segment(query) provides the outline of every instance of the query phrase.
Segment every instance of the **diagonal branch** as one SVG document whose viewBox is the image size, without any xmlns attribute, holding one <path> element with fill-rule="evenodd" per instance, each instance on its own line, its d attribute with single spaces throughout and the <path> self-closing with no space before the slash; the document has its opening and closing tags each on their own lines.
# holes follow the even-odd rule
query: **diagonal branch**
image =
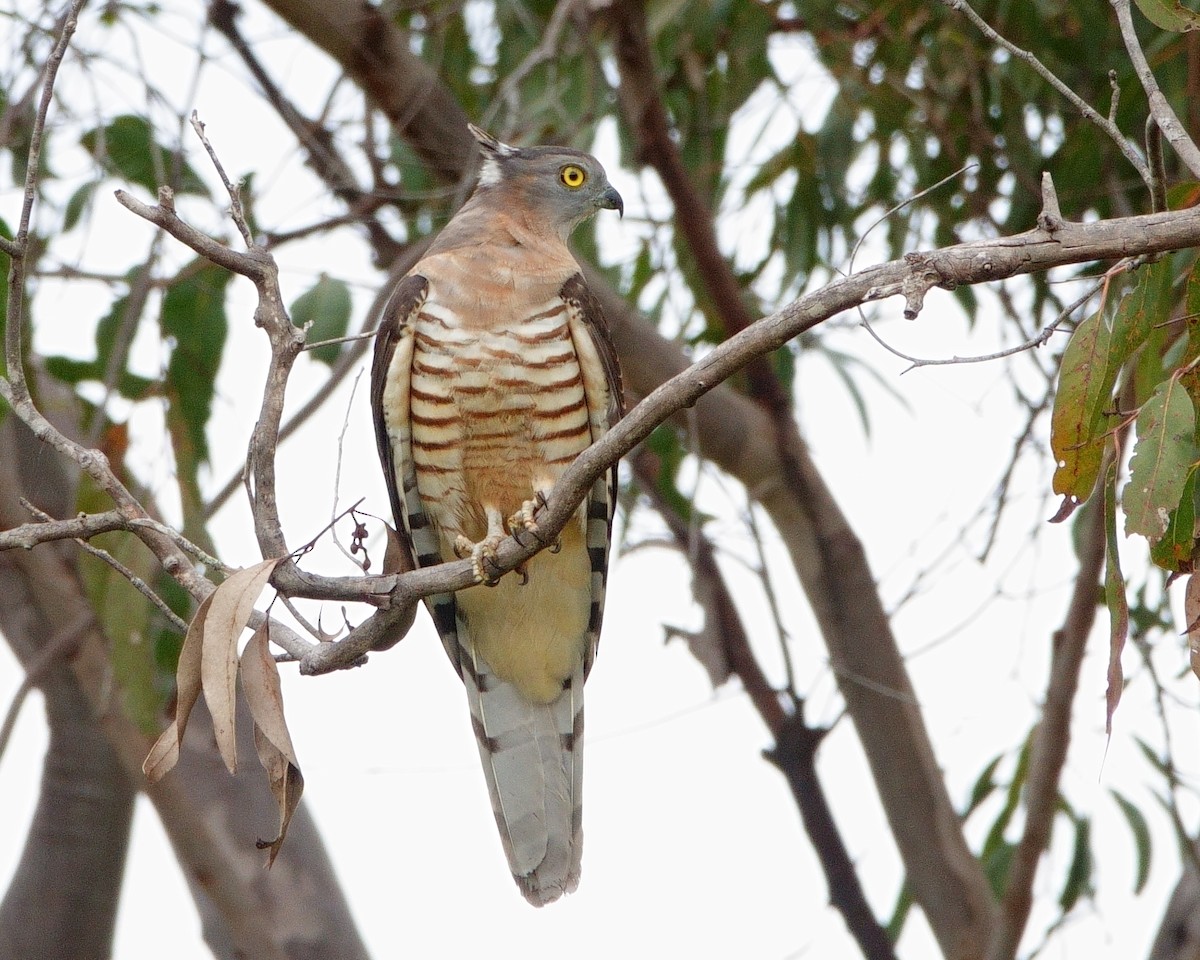
<svg viewBox="0 0 1200 960">
<path fill-rule="evenodd" d="M 1015 957 L 1032 908 L 1033 885 L 1040 860 L 1050 840 L 1052 822 L 1058 808 L 1059 783 L 1069 747 L 1071 712 L 1078 686 L 1086 645 L 1097 611 L 1096 593 L 1105 558 L 1105 511 L 1094 501 L 1083 519 L 1079 539 L 1080 564 L 1064 624 L 1053 636 L 1050 673 L 1041 718 L 1033 733 L 1024 797 L 1025 823 L 1023 834 L 1014 852 L 989 949 L 988 960 L 1011 960 Z"/>
<path fill-rule="evenodd" d="M 1139 80 L 1146 94 L 1151 112 L 1160 130 L 1194 177 L 1200 178 L 1200 149 L 1179 120 L 1169 102 L 1160 89 L 1139 42 L 1134 27 L 1129 0 L 1110 0 L 1116 14 L 1123 42 Z"/>
<path fill-rule="evenodd" d="M 816 753 L 828 730 L 808 726 L 803 716 L 803 701 L 795 702 L 791 713 L 783 708 L 783 696 L 770 686 L 751 648 L 750 640 L 734 599 L 716 563 L 716 552 L 706 536 L 693 537 L 689 525 L 659 493 L 644 453 L 633 460 L 640 485 L 668 526 L 680 551 L 686 553 L 699 583 L 693 587 L 699 601 L 702 593 L 712 597 L 711 605 L 705 604 L 708 627 L 718 635 L 729 669 L 737 675 L 776 742 L 764 755 L 785 776 L 800 810 L 804 827 L 823 868 L 831 903 L 839 912 L 867 960 L 895 960 L 892 943 L 870 908 L 856 870 L 837 825 L 816 768 Z"/>
</svg>

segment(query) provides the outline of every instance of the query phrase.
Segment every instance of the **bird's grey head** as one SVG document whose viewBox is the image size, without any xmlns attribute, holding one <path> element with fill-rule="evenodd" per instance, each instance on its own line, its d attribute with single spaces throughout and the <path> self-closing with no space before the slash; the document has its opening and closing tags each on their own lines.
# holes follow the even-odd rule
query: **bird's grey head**
<svg viewBox="0 0 1200 960">
<path fill-rule="evenodd" d="M 610 185 L 603 166 L 591 155 L 565 147 L 543 147 L 517 148 L 501 142 L 472 124 L 469 128 L 479 144 L 483 161 L 477 190 L 503 189 L 517 191 L 527 209 L 546 220 L 566 238 L 576 226 L 600 209 L 615 209 L 623 216 L 623 202 L 619 193 Z"/>
</svg>

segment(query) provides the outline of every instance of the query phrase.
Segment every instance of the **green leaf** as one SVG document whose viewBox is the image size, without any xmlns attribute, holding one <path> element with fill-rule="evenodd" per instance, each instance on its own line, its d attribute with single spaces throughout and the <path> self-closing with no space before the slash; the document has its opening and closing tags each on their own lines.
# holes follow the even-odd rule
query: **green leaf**
<svg viewBox="0 0 1200 960">
<path fill-rule="evenodd" d="M 676 515 L 685 519 L 702 522 L 707 516 L 696 511 L 691 497 L 680 491 L 677 484 L 679 471 L 687 453 L 681 442 L 677 429 L 668 422 L 658 426 L 645 441 L 646 446 L 656 457 L 655 483 L 660 494 Z"/>
<path fill-rule="evenodd" d="M 100 379 L 101 375 L 95 360 L 84 361 L 63 356 L 50 356 L 45 359 L 44 368 L 49 375 L 67 384 L 76 385 L 83 381 Z"/>
<path fill-rule="evenodd" d="M 1123 672 L 1121 664 L 1121 655 L 1128 635 L 1129 619 L 1128 604 L 1125 591 L 1125 581 L 1121 570 L 1118 549 L 1116 518 L 1116 477 L 1117 469 L 1115 459 L 1109 466 L 1105 482 L 1104 502 L 1105 510 L 1105 601 L 1110 617 L 1109 663 L 1107 676 L 1108 682 L 1106 694 L 1106 734 L 1111 736 L 1113 716 L 1120 700 L 1123 689 Z"/>
<path fill-rule="evenodd" d="M 1074 819 L 1075 831 L 1075 842 L 1072 858 L 1059 900 L 1060 906 L 1064 912 L 1071 910 L 1081 897 L 1091 894 L 1093 889 L 1091 882 L 1093 863 L 1091 847 L 1091 824 L 1088 818 L 1079 817 Z"/>
<path fill-rule="evenodd" d="M 1188 474 L 1178 506 L 1170 513 L 1166 531 L 1160 539 L 1151 545 L 1151 558 L 1156 565 L 1173 573 L 1187 572 L 1192 569 L 1192 558 L 1195 542 L 1197 471 L 1193 470 Z"/>
<path fill-rule="evenodd" d="M 208 191 L 199 176 L 180 156 L 155 142 L 150 124 L 145 118 L 133 115 L 123 115 L 117 117 L 104 127 L 98 127 L 84 133 L 81 138 L 82 145 L 96 157 L 109 173 L 143 187 L 155 195 L 160 185 L 172 185 L 176 193 L 188 193 L 208 197 Z"/>
<path fill-rule="evenodd" d="M 910 885 L 906 881 L 901 887 L 891 916 L 886 927 L 886 933 L 890 942 L 896 944 L 899 939 L 914 902 Z"/>
<path fill-rule="evenodd" d="M 1133 289 L 1121 300 L 1109 322 L 1103 307 L 1078 325 L 1064 353 L 1051 421 L 1051 445 L 1057 465 L 1053 480 L 1053 491 L 1081 502 L 1090 497 L 1098 476 L 1111 417 L 1112 393 L 1122 366 L 1148 338 L 1170 307 L 1169 289 L 1172 277 L 1171 259 L 1165 258 L 1143 271 Z"/>
<path fill-rule="evenodd" d="M 290 312 L 293 322 L 298 326 L 307 327 L 306 340 L 312 344 L 345 336 L 347 331 L 351 312 L 351 296 L 348 286 L 342 281 L 321 274 L 316 284 L 293 302 Z M 313 359 L 331 366 L 335 363 L 342 349 L 343 344 L 329 344 L 306 351 Z"/>
<path fill-rule="evenodd" d="M 1002 897 L 1007 886 L 1012 861 L 1017 845 L 1002 839 L 995 845 L 982 857 L 982 863 L 985 875 L 995 896 L 998 900 Z"/>
<path fill-rule="evenodd" d="M 1110 792 L 1117 803 L 1128 824 L 1134 840 L 1137 859 L 1137 873 L 1133 892 L 1136 896 L 1142 892 L 1148 879 L 1152 858 L 1152 841 L 1148 824 L 1140 809 L 1115 789 L 1110 788 Z"/>
<path fill-rule="evenodd" d="M 1136 5 L 1146 18 L 1161 29 L 1176 32 L 1185 32 L 1200 29 L 1200 16 L 1196 12 L 1185 7 L 1177 0 L 1135 0 Z"/>
<path fill-rule="evenodd" d="M 1018 755 L 1016 768 L 1005 795 L 1004 803 L 989 831 L 980 854 L 980 859 L 986 864 L 992 862 L 994 858 L 1008 848 L 1008 853 L 1003 856 L 1011 856 L 1011 845 L 1004 838 L 1004 833 L 1019 807 L 1021 794 L 1028 772 L 1032 733 L 1026 739 Z"/>
<path fill-rule="evenodd" d="M 167 367 L 164 388 L 169 401 L 168 422 L 175 445 L 176 459 L 182 473 L 208 460 L 208 448 L 205 431 L 210 414 L 216 376 L 220 363 L 228 327 L 224 304 L 226 286 L 230 278 L 229 271 L 200 260 L 197 265 L 183 271 L 184 278 L 170 287 L 163 299 L 160 317 L 162 335 L 173 340 L 174 344 Z"/>
<path fill-rule="evenodd" d="M 80 573 L 90 603 L 111 646 L 110 663 L 124 713 L 144 732 L 151 733 L 157 729 L 159 716 L 165 704 L 169 687 L 169 677 L 160 673 L 157 667 L 154 645 L 149 633 L 152 605 L 120 572 L 97 557 L 81 552 L 78 561 Z M 109 533 L 91 539 L 92 545 L 105 550 L 145 582 L 153 583 L 158 566 L 152 554 L 137 538 L 124 533 Z M 82 474 L 75 508 L 84 512 L 95 512 L 111 505 L 108 497 L 86 475 Z"/>
<path fill-rule="evenodd" d="M 988 763 L 980 774 L 972 788 L 968 804 L 962 815 L 964 820 L 987 799 L 989 795 L 997 789 L 997 784 L 994 776 L 997 768 L 1005 754 L 999 754 Z"/>
<path fill-rule="evenodd" d="M 1161 383 L 1142 407 L 1137 420 L 1137 440 L 1130 466 L 1130 479 L 1123 490 L 1122 505 L 1126 515 L 1125 530 L 1127 535 L 1142 534 L 1155 543 L 1167 532 L 1170 511 L 1179 505 L 1190 472 L 1197 458 L 1195 439 L 1195 411 L 1190 397 L 1176 378 L 1170 378 Z"/>
<path fill-rule="evenodd" d="M 85 209 L 91 205 L 97 189 L 99 185 L 99 181 L 90 181 L 79 187 L 68 200 L 64 211 L 63 232 L 70 232 L 79 222 Z"/>
</svg>

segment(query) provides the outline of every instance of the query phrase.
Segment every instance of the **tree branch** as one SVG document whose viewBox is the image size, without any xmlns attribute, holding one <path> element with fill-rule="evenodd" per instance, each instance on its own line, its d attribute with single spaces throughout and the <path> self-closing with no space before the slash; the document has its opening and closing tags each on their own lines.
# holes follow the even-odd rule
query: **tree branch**
<svg viewBox="0 0 1200 960">
<path fill-rule="evenodd" d="M 1053 636 L 1050 672 L 1040 721 L 1033 731 L 1028 772 L 1024 791 L 1025 827 L 1010 864 L 994 932 L 988 950 L 988 960 L 1011 960 L 1015 958 L 1033 903 L 1033 885 L 1040 860 L 1050 838 L 1052 823 L 1058 807 L 1059 783 L 1069 747 L 1071 711 L 1077 689 L 1086 646 L 1097 611 L 1096 593 L 1105 558 L 1104 508 L 1093 502 L 1082 519 L 1083 527 L 1079 540 L 1080 564 L 1064 624 Z"/>
<path fill-rule="evenodd" d="M 1028 65 L 1088 120 L 1102 130 L 1114 143 L 1137 172 L 1149 189 L 1153 190 L 1149 168 L 1129 139 L 1121 131 L 1111 116 L 1107 117 L 1100 114 L 1048 68 L 1031 52 L 1018 47 L 1000 34 L 977 13 L 966 0 L 940 0 L 946 7 L 964 14 L 988 39 Z"/>
<path fill-rule="evenodd" d="M 1200 178 L 1200 149 L 1185 129 L 1159 87 L 1138 40 L 1132 18 L 1129 0 L 1110 0 L 1116 14 L 1123 42 L 1139 80 L 1146 94 L 1151 112 L 1160 130 L 1194 177 Z M 1144 177 L 1150 185 L 1148 174 Z"/>
<path fill-rule="evenodd" d="M 642 487 L 670 529 L 680 551 L 687 555 L 695 579 L 694 592 L 706 611 L 706 632 L 711 631 L 719 638 L 728 667 L 738 678 L 777 743 L 763 755 L 785 776 L 799 808 L 806 833 L 818 855 L 826 880 L 831 904 L 837 909 L 867 960 L 894 960 L 895 955 L 889 938 L 870 909 L 855 868 L 838 829 L 816 769 L 816 750 L 828 731 L 808 727 L 803 716 L 803 701 L 793 701 L 794 709 L 790 714 L 783 706 L 783 695 L 771 686 L 760 667 L 732 595 L 716 563 L 715 551 L 705 535 L 693 538 L 688 525 L 660 495 L 645 454 L 636 457 L 633 465 Z M 703 597 L 712 597 L 712 603 L 705 603 Z"/>
</svg>

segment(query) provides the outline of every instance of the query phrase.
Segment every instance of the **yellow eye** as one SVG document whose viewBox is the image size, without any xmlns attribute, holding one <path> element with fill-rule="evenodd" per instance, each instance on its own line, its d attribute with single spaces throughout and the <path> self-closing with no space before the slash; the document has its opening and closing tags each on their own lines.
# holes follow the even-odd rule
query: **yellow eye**
<svg viewBox="0 0 1200 960">
<path fill-rule="evenodd" d="M 570 189 L 577 189 L 583 185 L 586 179 L 586 172 L 580 167 L 574 164 L 570 164 L 563 167 L 560 172 L 560 179 L 563 184 Z"/>
</svg>

